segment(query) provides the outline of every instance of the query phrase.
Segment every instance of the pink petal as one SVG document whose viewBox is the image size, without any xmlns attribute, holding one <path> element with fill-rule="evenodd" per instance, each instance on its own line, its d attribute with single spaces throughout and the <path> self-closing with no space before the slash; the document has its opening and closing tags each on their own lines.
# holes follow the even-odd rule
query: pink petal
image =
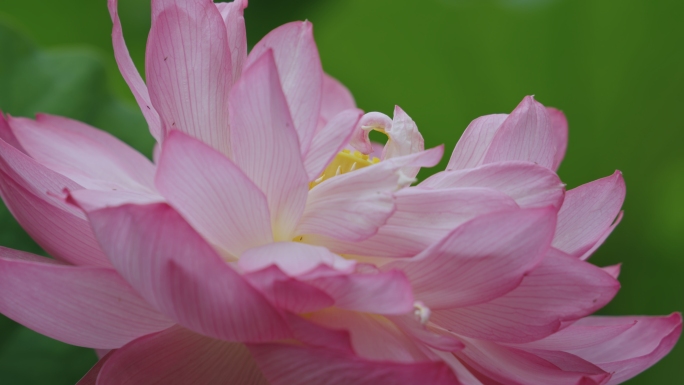
<svg viewBox="0 0 684 385">
<path fill-rule="evenodd" d="M 231 53 L 225 24 L 218 10 L 211 1 L 154 0 L 153 5 L 153 21 L 147 45 L 146 58 L 146 72 L 151 101 L 160 114 L 165 136 L 170 130 L 177 129 L 203 141 L 226 155 L 230 155 L 230 147 L 228 108 L 228 96 L 232 82 Z"/>
<path fill-rule="evenodd" d="M 565 200 L 558 214 L 558 225 L 553 243 L 554 247 L 577 257 L 581 256 L 589 250 L 600 240 L 607 236 L 606 232 L 614 222 L 619 213 L 625 197 L 625 185 L 621 172 L 617 171 L 612 175 L 580 186 L 567 192 Z"/>
<path fill-rule="evenodd" d="M 619 277 L 621 270 L 621 264 L 616 264 L 618 265 L 614 265 L 603 267 L 602 270 L 609 274 L 616 279 Z"/>
<path fill-rule="evenodd" d="M 255 66 L 268 51 L 272 51 L 273 55 L 284 93 L 300 143 L 302 155 L 308 154 L 318 123 L 320 113 L 323 87 L 323 73 L 317 48 L 313 38 L 313 26 L 309 21 L 303 22 L 292 22 L 281 26 L 268 33 L 251 51 L 247 60 L 246 69 Z"/>
<path fill-rule="evenodd" d="M 392 384 L 399 385 L 429 384 L 434 385 L 455 385 L 459 384 L 450 368 L 441 362 L 400 363 L 371 361 L 340 352 L 321 348 L 309 348 L 283 344 L 269 344 L 265 345 L 249 345 L 250 350 L 269 381 L 274 385 L 345 385 L 349 384 L 362 385 Z"/>
<path fill-rule="evenodd" d="M 342 111 L 356 108 L 356 104 L 350 91 L 340 82 L 329 75 L 324 73 L 323 78 L 321 107 L 318 130 L 319 131 L 334 117 Z"/>
<path fill-rule="evenodd" d="M 304 158 L 304 164 L 310 181 L 317 179 L 336 155 L 347 145 L 363 112 L 358 109 L 350 109 L 341 112 L 330 119 L 326 125 L 316 134 L 311 144 L 310 149 Z"/>
<path fill-rule="evenodd" d="M 416 153 L 424 151 L 424 141 L 415 123 L 399 106 L 395 106 L 392 125 L 390 129 L 386 131 L 388 139 L 383 151 L 382 158 L 384 160 Z M 420 170 L 420 167 L 408 167 L 403 170 L 406 175 L 410 177 L 415 177 Z"/>
<path fill-rule="evenodd" d="M 101 369 L 97 383 L 99 385 L 145 385 L 162 384 L 166 385 L 213 384 L 269 385 L 245 345 L 212 339 L 179 327 L 174 327 L 159 333 L 141 338 L 114 352 Z"/>
<path fill-rule="evenodd" d="M 419 346 L 420 341 L 412 339 L 387 318 L 361 313 L 335 310 L 323 311 L 311 315 L 310 320 L 316 323 L 335 330 L 344 330 L 350 332 L 352 347 L 358 356 L 367 360 L 402 362 L 409 363 L 430 360 Z"/>
<path fill-rule="evenodd" d="M 505 193 L 514 199 L 523 208 L 536 207 L 543 207 L 551 205 L 557 208 L 561 206 L 564 196 L 564 185 L 553 171 L 541 166 L 532 163 L 531 162 L 508 162 L 492 163 L 468 169 L 442 172 L 435 174 L 419 184 L 419 187 L 432 189 L 464 187 L 476 187 L 493 189 Z"/>
<path fill-rule="evenodd" d="M 636 320 L 629 321 L 629 317 L 622 317 L 625 323 L 619 323 L 603 325 L 593 325 L 585 320 L 574 322 L 569 326 L 549 336 L 542 339 L 521 344 L 514 345 L 515 347 L 530 350 L 569 351 L 590 348 L 611 341 L 637 324 Z M 587 320 L 591 320 L 596 317 L 591 317 Z"/>
<path fill-rule="evenodd" d="M 201 234 L 211 243 L 236 259 L 244 250 L 273 241 L 270 217 L 266 196 L 259 189 L 236 165 L 223 155 L 209 146 L 178 131 L 174 131 L 168 137 L 164 144 L 156 180 L 159 190 L 173 207 Z"/>
<path fill-rule="evenodd" d="M 272 51 L 266 51 L 260 59 L 249 67 L 231 92 L 230 107 L 234 161 L 267 196 L 276 240 L 292 240 L 293 232 L 306 203 L 309 179 L 302 163 L 297 135 L 288 108 L 288 104 L 282 91 Z"/>
<path fill-rule="evenodd" d="M 4 113 L 0 109 L 0 140 L 6 143 L 15 148 L 23 153 L 27 153 L 26 152 L 16 138 L 10 126 L 5 117 Z"/>
<path fill-rule="evenodd" d="M 520 350 L 503 346 L 490 342 L 471 340 L 467 340 L 465 349 L 454 354 L 470 367 L 490 378 L 489 383 L 495 384 L 499 383 L 508 384 L 543 385 L 569 385 L 592 384 L 592 382 L 579 382 L 593 380 L 593 384 L 600 384 L 611 376 L 597 368 L 592 368 L 592 372 L 585 372 L 565 371 L 552 363 L 533 354 Z"/>
<path fill-rule="evenodd" d="M 232 84 L 235 84 L 241 75 L 243 67 L 247 57 L 247 45 L 245 24 L 244 15 L 244 10 L 247 6 L 247 0 L 235 0 L 229 3 L 217 3 L 215 4 L 221 14 L 225 24 L 230 52 L 232 73 Z"/>
<path fill-rule="evenodd" d="M 254 272 L 272 266 L 277 266 L 282 272 L 291 277 L 296 277 L 303 276 L 311 272 L 320 266 L 326 266 L 345 274 L 351 273 L 354 269 L 355 261 L 345 259 L 337 255 L 332 253 L 325 248 L 294 242 L 280 242 L 265 245 L 247 250 L 241 257 L 237 264 L 246 272 Z"/>
<path fill-rule="evenodd" d="M 335 307 L 363 311 L 372 311 L 377 314 L 401 314 L 412 310 L 413 298 L 410 285 L 403 274 L 399 272 L 371 273 L 354 273 L 355 262 L 330 253 L 326 248 L 291 242 L 284 242 L 271 244 L 248 250 L 242 255 L 238 263 L 243 270 L 251 273 L 247 278 L 255 286 L 260 288 L 269 298 L 273 298 L 285 308 L 292 311 L 300 307 L 320 309 L 331 305 L 325 298 L 333 298 Z M 262 271 L 273 265 L 279 270 Z M 292 300 L 295 293 L 301 294 L 296 302 Z M 305 288 L 299 283 L 304 283 L 314 289 Z M 286 279 L 287 277 L 297 278 L 297 282 Z"/>
<path fill-rule="evenodd" d="M 113 264 L 122 275 L 143 297 L 181 325 L 208 336 L 231 341 L 265 341 L 287 337 L 289 333 L 280 314 L 253 288 L 227 264 L 218 255 L 175 211 L 164 203 L 144 206 L 128 205 L 94 211 L 88 215 L 97 238 Z"/>
<path fill-rule="evenodd" d="M 581 320 L 569 327 L 569 329 L 577 327 L 602 327 L 609 330 L 617 326 L 634 325 L 622 333 L 607 341 L 599 340 L 592 346 L 569 350 L 569 352 L 597 365 L 606 371 L 614 373 L 607 385 L 622 383 L 635 376 L 653 365 L 670 352 L 681 335 L 682 325 L 682 319 L 681 314 L 675 313 L 665 317 L 589 317 Z"/>
<path fill-rule="evenodd" d="M 0 194 L 8 208 L 20 224 L 43 249 L 56 258 L 77 265 L 111 266 L 106 257 L 101 250 L 82 211 L 58 198 L 62 193 L 64 188 L 77 189 L 82 187 L 67 178 L 44 167 L 15 148 L 0 140 Z"/>
<path fill-rule="evenodd" d="M 451 352 L 447 352 L 434 349 L 431 349 L 433 353 L 445 362 L 455 373 L 461 385 L 483 385 L 467 367 L 458 359 Z"/>
<path fill-rule="evenodd" d="M 73 345 L 106 349 L 118 348 L 135 338 L 170 327 L 173 323 L 154 310 L 134 292 L 114 270 L 95 267 L 75 267 L 63 264 L 50 259 L 10 249 L 0 248 L 0 313 L 42 334 Z"/>
<path fill-rule="evenodd" d="M 112 39 L 113 43 L 114 55 L 120 71 L 122 75 L 132 92 L 148 124 L 151 134 L 157 141 L 161 140 L 163 134 L 161 121 L 158 113 L 151 103 L 147 87 L 135 66 L 131 58 L 125 43 L 120 20 L 118 14 L 118 0 L 108 0 L 108 5 L 109 11 L 113 24 Z"/>
<path fill-rule="evenodd" d="M 308 317 L 308 315 L 299 316 L 289 313 L 285 315 L 296 339 L 309 346 L 317 347 L 321 347 L 338 350 L 347 353 L 353 354 L 353 346 L 352 348 L 350 333 L 346 330 L 339 329 L 335 330 L 320 325 L 303 317 Z"/>
<path fill-rule="evenodd" d="M 416 340 L 434 349 L 451 352 L 463 349 L 466 346 L 452 334 L 436 328 L 431 328 L 421 324 L 414 314 L 407 314 L 399 316 L 389 316 L 388 319 L 392 321 L 395 325 L 407 335 Z"/>
<path fill-rule="evenodd" d="M 617 217 L 611 226 L 605 230 L 591 248 L 584 253 L 580 258 L 582 260 L 587 260 L 605 241 L 621 221 L 624 215 L 624 211 L 620 211 Z M 619 268 L 618 271 L 619 274 Z"/>
<path fill-rule="evenodd" d="M 112 350 L 107 350 L 108 353 L 100 357 L 98 354 L 99 361 L 88 371 L 84 377 L 82 377 L 76 385 L 96 385 L 99 374 L 102 368 L 107 361 L 111 356 L 111 354 L 108 354 Z"/>
<path fill-rule="evenodd" d="M 361 242 L 344 242 L 329 238 L 316 240 L 337 253 L 379 257 L 400 258 L 413 257 L 432 244 L 440 240 L 455 228 L 478 215 L 496 211 L 518 208 L 513 199 L 498 191 L 480 188 L 461 188 L 432 190 L 410 187 L 398 191 L 395 195 L 396 209 L 385 225 L 379 228 L 377 234 Z"/>
<path fill-rule="evenodd" d="M 394 270 L 390 271 L 371 273 L 360 273 L 345 275 L 333 275 L 310 279 L 305 282 L 322 290 L 335 299 L 335 304 L 337 308 L 377 314 L 386 314 L 391 315 L 404 314 L 413 310 L 414 299 L 410 283 L 403 272 Z"/>
<path fill-rule="evenodd" d="M 568 124 L 567 119 L 562 111 L 556 109 L 551 107 L 546 107 L 547 111 L 549 115 L 551 127 L 554 134 L 554 139 L 556 143 L 556 151 L 552 168 L 553 170 L 557 170 L 561 163 L 565 155 L 568 141 Z"/>
<path fill-rule="evenodd" d="M 448 164 L 446 170 L 456 170 L 473 168 L 481 165 L 495 135 L 502 124 L 508 116 L 507 114 L 495 114 L 480 117 L 472 121 L 465 130 L 455 147 Z"/>
<path fill-rule="evenodd" d="M 316 234 L 344 240 L 357 242 L 368 238 L 375 234 L 380 226 L 384 225 L 395 210 L 393 194 L 397 189 L 413 181 L 401 171 L 406 168 L 435 166 L 444 151 L 441 146 L 423 152 L 390 159 L 355 171 L 333 177 L 316 186 L 309 192 L 305 210 L 296 232 L 308 238 L 307 234 Z"/>
<path fill-rule="evenodd" d="M 385 131 L 391 129 L 393 122 L 387 115 L 377 112 L 369 112 L 362 117 L 351 138 L 350 145 L 357 150 L 365 154 L 369 154 L 374 151 L 374 147 L 369 138 L 369 132 L 375 129 L 377 129 Z M 383 147 L 383 153 L 384 151 L 384 145 Z"/>
<path fill-rule="evenodd" d="M 72 191 L 65 189 L 67 196 L 66 201 L 77 206 L 82 210 L 88 212 L 104 208 L 119 206 L 127 204 L 144 204 L 161 203 L 165 201 L 162 196 L 155 194 L 150 194 L 133 191 L 124 190 L 110 191 L 88 190 L 84 189 L 80 190 Z"/>
<path fill-rule="evenodd" d="M 284 273 L 275 264 L 260 270 L 245 274 L 244 277 L 252 286 L 256 288 L 275 306 L 280 309 L 299 314 L 318 311 L 335 305 L 335 300 L 323 290 L 309 284 L 290 277 Z"/>
<path fill-rule="evenodd" d="M 10 118 L 9 123 L 18 140 L 29 155 L 44 166 L 63 175 L 88 189 L 127 189 L 137 191 L 152 192 L 155 167 L 147 158 L 108 133 L 79 122 L 65 118 L 47 115 L 38 115 L 35 121 L 27 118 Z"/>
<path fill-rule="evenodd" d="M 481 215 L 457 228 L 443 239 L 410 260 L 393 262 L 384 266 L 383 269 L 395 268 L 404 271 L 411 282 L 416 298 L 432 309 L 459 307 L 482 303 L 498 297 L 512 290 L 519 285 L 525 275 L 540 262 L 548 249 L 553 235 L 555 220 L 555 212 L 552 208 L 505 211 Z"/>
<path fill-rule="evenodd" d="M 467 307 L 434 311 L 431 320 L 442 327 L 458 334 L 480 339 L 512 343 L 522 343 L 543 338 L 559 330 L 562 321 L 574 320 L 590 314 L 604 306 L 614 297 L 620 287 L 616 279 L 599 268 L 567 255 L 565 256 L 547 256 L 540 265 L 526 275 L 520 285 L 508 293 L 489 302 Z"/>
<path fill-rule="evenodd" d="M 555 139 L 555 134 L 552 128 L 549 113 L 543 105 L 535 101 L 533 97 L 527 96 L 523 100 L 506 119 L 497 131 L 484 158 L 483 163 L 489 163 L 501 161 L 517 160 L 533 162 L 552 169 L 557 150 L 557 143 Z"/>
</svg>

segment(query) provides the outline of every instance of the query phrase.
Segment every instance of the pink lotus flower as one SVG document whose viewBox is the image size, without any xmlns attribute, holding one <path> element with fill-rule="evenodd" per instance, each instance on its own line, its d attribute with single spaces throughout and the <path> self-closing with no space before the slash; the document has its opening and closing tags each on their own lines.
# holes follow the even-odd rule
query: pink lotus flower
<svg viewBox="0 0 684 385">
<path fill-rule="evenodd" d="M 147 48 L 145 85 L 127 54 L 114 0 L 109 1 L 116 59 L 158 142 L 154 164 L 107 133 L 65 118 L 40 114 L 36 119 L 0 118 L 0 195 L 20 224 L 55 260 L 0 247 L 0 312 L 34 330 L 70 344 L 99 349 L 103 356 L 81 384 L 417 384 L 616 384 L 634 376 L 667 354 L 681 334 L 681 317 L 587 317 L 612 299 L 618 289 L 618 267 L 599 268 L 585 261 L 618 224 L 625 186 L 619 173 L 566 192 L 555 172 L 565 153 L 568 127 L 563 114 L 527 97 L 511 114 L 480 117 L 469 126 L 454 151 L 447 169 L 410 188 L 420 167 L 434 166 L 442 156 L 442 147 L 424 151 L 422 138 L 411 118 L 397 106 L 393 119 L 378 113 L 361 114 L 346 88 L 323 73 L 309 22 L 290 23 L 271 32 L 247 55 L 243 16 L 246 1 L 216 4 L 208 0 L 153 0 L 153 23 Z M 374 157 L 367 133 L 374 128 L 387 134 L 389 141 Z"/>
</svg>

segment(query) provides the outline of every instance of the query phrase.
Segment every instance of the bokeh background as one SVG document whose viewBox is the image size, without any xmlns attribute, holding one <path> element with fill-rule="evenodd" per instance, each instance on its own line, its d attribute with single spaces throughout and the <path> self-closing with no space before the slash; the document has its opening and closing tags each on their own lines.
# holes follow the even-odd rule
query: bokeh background
<svg viewBox="0 0 684 385">
<path fill-rule="evenodd" d="M 510 112 L 525 95 L 533 93 L 540 102 L 563 109 L 570 122 L 570 144 L 560 175 L 569 188 L 610 174 L 616 169 L 622 170 L 628 186 L 624 220 L 591 261 L 601 266 L 623 262 L 621 292 L 601 314 L 665 314 L 684 310 L 684 29 L 684 2 L 678 0 L 345 0 L 251 0 L 246 15 L 250 46 L 274 27 L 290 20 L 312 20 L 325 70 L 348 85 L 361 108 L 389 113 L 397 103 L 416 120 L 429 146 L 445 143 L 449 153 L 469 122 L 482 114 Z M 31 116 L 38 111 L 66 115 L 108 130 L 149 155 L 153 142 L 114 61 L 110 41 L 111 25 L 104 0 L 50 0 L 0 1 L 0 109 L 15 116 Z M 69 346 L 42 336 L 0 317 L 0 384 L 74 384 L 96 360 L 93 351 Z M 149 0 L 120 0 L 120 11 L 128 44 L 137 65 L 143 71 L 144 48 L 150 23 Z M 684 379 L 684 344 L 680 344 L 660 363 L 628 384 L 675 384 Z M 0 204 L 0 245 L 36 252 L 41 252 Z"/>
</svg>

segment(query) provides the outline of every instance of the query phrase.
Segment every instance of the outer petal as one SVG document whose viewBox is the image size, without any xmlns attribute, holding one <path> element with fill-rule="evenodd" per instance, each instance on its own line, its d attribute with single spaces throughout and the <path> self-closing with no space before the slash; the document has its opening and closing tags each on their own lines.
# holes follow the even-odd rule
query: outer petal
<svg viewBox="0 0 684 385">
<path fill-rule="evenodd" d="M 65 189 L 64 193 L 67 193 L 66 201 L 79 207 L 86 212 L 103 208 L 120 206 L 126 204 L 145 204 L 160 203 L 164 202 L 164 198 L 159 195 L 155 195 L 124 190 L 110 191 L 88 190 L 84 189 L 73 191 Z"/>
<path fill-rule="evenodd" d="M 269 33 L 253 48 L 248 57 L 246 67 L 255 66 L 266 52 L 272 51 L 284 93 L 301 146 L 301 154 L 305 156 L 308 152 L 317 127 L 320 113 L 323 85 L 323 73 L 317 48 L 313 38 L 313 26 L 309 21 L 303 22 L 293 22 L 280 26 Z"/>
<path fill-rule="evenodd" d="M 241 75 L 243 67 L 247 57 L 247 45 L 245 24 L 244 15 L 244 10 L 247 6 L 247 0 L 235 0 L 229 3 L 215 3 L 225 23 L 230 51 L 232 75 L 232 84 L 236 83 Z"/>
<path fill-rule="evenodd" d="M 440 351 L 441 350 L 432 349 L 433 353 L 434 353 L 446 363 L 448 364 L 455 373 L 461 385 L 483 385 L 468 368 L 458 359 L 450 352 Z"/>
<path fill-rule="evenodd" d="M 144 337 L 134 341 L 113 353 L 103 366 L 97 381 L 97 385 L 184 385 L 188 384 L 219 385 L 229 384 L 252 385 L 268 385 L 247 348 L 242 344 L 215 340 L 176 326 L 156 334 Z"/>
<path fill-rule="evenodd" d="M 424 302 L 429 307 L 435 309 L 465 306 L 486 302 L 507 293 L 519 285 L 525 275 L 540 262 L 548 249 L 553 235 L 555 220 L 555 211 L 551 208 L 507 211 L 482 215 L 464 224 L 453 231 L 442 240 L 410 260 L 393 262 L 384 266 L 383 269 L 395 268 L 403 270 L 410 279 L 417 300 Z"/>
<path fill-rule="evenodd" d="M 154 310 L 133 291 L 130 287 L 114 270 L 94 267 L 75 267 L 62 264 L 50 259 L 10 249 L 0 248 L 0 313 L 42 334 L 70 344 L 93 348 L 108 349 L 117 348 L 140 336 L 168 328 L 173 323 Z"/>
<path fill-rule="evenodd" d="M 625 197 L 625 184 L 620 172 L 616 171 L 612 176 L 604 178 L 585 184 L 567 192 L 565 201 L 558 214 L 558 224 L 556 234 L 553 243 L 554 247 L 577 257 L 581 256 L 594 246 L 598 241 L 607 236 L 606 231 L 610 228 L 619 212 Z"/>
<path fill-rule="evenodd" d="M 518 208 L 514 200 L 508 196 L 495 190 L 480 188 L 462 188 L 431 190 L 413 187 L 400 190 L 394 195 L 396 209 L 385 225 L 379 228 L 378 233 L 361 242 L 345 242 L 330 238 L 316 240 L 333 251 L 344 254 L 394 258 L 406 258 L 415 256 L 434 243 L 440 240 L 456 227 L 481 214 Z"/>
<path fill-rule="evenodd" d="M 297 234 L 318 234 L 348 241 L 361 241 L 368 238 L 377 232 L 379 227 L 385 224 L 395 208 L 393 194 L 397 189 L 413 181 L 403 173 L 402 169 L 415 167 L 434 166 L 439 160 L 443 152 L 443 147 L 437 147 L 426 151 L 389 160 L 325 180 L 309 192 L 305 211 L 297 230 Z"/>
<path fill-rule="evenodd" d="M 310 181 L 317 179 L 336 155 L 348 144 L 350 139 L 359 120 L 363 113 L 361 110 L 355 108 L 343 111 L 331 118 L 323 128 L 317 133 L 312 142 L 310 149 L 304 158 L 304 164 Z"/>
<path fill-rule="evenodd" d="M 125 189 L 152 193 L 155 167 L 147 158 L 108 133 L 79 122 L 65 118 L 47 115 L 38 115 L 35 121 L 27 118 L 10 118 L 9 122 L 16 137 L 28 154 L 46 167 L 65 176 L 86 188 L 108 190 Z"/>
<path fill-rule="evenodd" d="M 570 385 L 603 384 L 611 375 L 586 362 L 580 367 L 584 371 L 568 370 L 563 370 L 554 363 L 522 350 L 507 347 L 490 342 L 471 340 L 466 340 L 466 349 L 455 353 L 459 359 L 465 362 L 468 366 L 489 377 L 489 383 L 537 385 Z M 580 366 L 576 361 L 575 366 Z"/>
<path fill-rule="evenodd" d="M 10 126 L 5 117 L 4 113 L 0 109 L 0 139 L 11 146 L 24 153 L 26 152 L 16 138 Z"/>
<path fill-rule="evenodd" d="M 109 352 L 100 357 L 98 362 L 82 377 L 76 385 L 96 385 L 99 374 L 102 368 L 106 362 L 111 356 L 111 354 L 107 354 L 112 351 L 106 351 Z"/>
<path fill-rule="evenodd" d="M 345 385 L 349 384 L 362 385 L 390 384 L 397 385 L 429 384 L 440 385 L 455 385 L 459 384 L 452 371 L 443 362 L 400 363 L 371 361 L 340 352 L 321 348 L 310 348 L 281 344 L 270 344 L 266 345 L 249 345 L 250 350 L 269 381 L 274 385 Z"/>
<path fill-rule="evenodd" d="M 119 67 L 121 74 L 131 90 L 148 124 L 150 131 L 154 138 L 158 141 L 162 138 L 163 134 L 161 121 L 158 113 L 152 105 L 147 87 L 138 72 L 131 58 L 125 43 L 120 20 L 118 14 L 118 0 L 108 0 L 108 5 L 109 11 L 113 24 L 112 38 L 115 58 Z"/>
<path fill-rule="evenodd" d="M 177 0 L 154 0 L 153 5 L 153 21 L 146 52 L 146 73 L 151 100 L 160 115 L 165 134 L 172 129 L 177 129 L 203 141 L 225 154 L 230 155 L 230 145 L 228 111 L 228 95 L 232 83 L 231 54 L 225 25 L 220 13 L 212 1 L 200 0 L 187 1 Z"/>
<path fill-rule="evenodd" d="M 522 207 L 544 207 L 550 205 L 559 208 L 563 202 L 564 194 L 564 185 L 554 172 L 544 167 L 528 162 L 519 162 L 502 162 L 483 165 L 475 168 L 437 173 L 419 184 L 419 187 L 433 189 L 463 187 L 478 187 L 492 189 L 503 192 L 510 196 Z"/>
<path fill-rule="evenodd" d="M 534 100 L 532 96 L 527 96 L 506 119 L 496 133 L 482 163 L 490 163 L 500 161 L 517 160 L 534 162 L 548 168 L 553 167 L 557 149 L 557 145 L 554 132 L 551 126 L 551 120 L 548 112 L 544 106 Z"/>
<path fill-rule="evenodd" d="M 580 258 L 582 260 L 587 260 L 605 241 L 608 237 L 621 221 L 624 215 L 624 211 L 620 211 L 617 217 L 611 226 L 604 231 L 599 238 L 593 245 L 590 249 L 585 252 Z M 618 267 L 618 275 L 619 273 L 619 265 Z"/>
<path fill-rule="evenodd" d="M 218 255 L 175 211 L 164 203 L 144 206 L 128 205 L 94 211 L 87 214 L 97 237 L 113 264 L 122 275 L 143 297 L 181 325 L 208 336 L 231 341 L 265 341 L 287 337 L 289 333 L 281 316 L 265 299 L 228 265 Z"/>
<path fill-rule="evenodd" d="M 566 255 L 548 255 L 541 264 L 525 276 L 520 286 L 508 293 L 489 302 L 467 307 L 433 311 L 431 320 L 442 327 L 464 336 L 500 342 L 521 343 L 543 338 L 557 331 L 561 326 L 561 321 L 575 320 L 592 313 L 607 304 L 615 295 L 620 287 L 618 281 L 600 268 Z"/>
<path fill-rule="evenodd" d="M 83 213 L 55 196 L 61 196 L 64 188 L 77 189 L 82 187 L 67 178 L 44 167 L 15 148 L 0 140 L 0 193 L 5 203 L 17 220 L 33 239 L 52 256 L 76 265 L 111 266 L 106 257 L 101 250 Z"/>
<path fill-rule="evenodd" d="M 165 142 L 156 179 L 157 186 L 166 199 L 176 208 L 191 225 L 211 243 L 236 259 L 244 250 L 273 241 L 269 209 L 265 195 L 259 189 L 238 167 L 227 158 L 207 145 L 182 133 L 176 131 L 171 133 Z"/>
<path fill-rule="evenodd" d="M 499 128 L 508 116 L 507 114 L 495 114 L 480 117 L 472 121 L 465 130 L 455 147 L 446 169 L 449 170 L 457 170 L 471 168 L 481 165 L 495 135 Z"/>
<path fill-rule="evenodd" d="M 681 314 L 676 313 L 666 317 L 589 317 L 579 321 L 568 328 L 567 334 L 571 334 L 573 328 L 592 327 L 601 327 L 607 330 L 613 329 L 617 326 L 634 325 L 622 333 L 608 340 L 597 339 L 594 345 L 567 351 L 595 364 L 606 371 L 614 373 L 608 385 L 621 383 L 635 376 L 653 365 L 670 352 L 681 335 L 682 327 L 682 319 Z M 559 345 L 558 350 L 567 350 Z"/>
<path fill-rule="evenodd" d="M 562 111 L 556 109 L 551 107 L 547 107 L 547 111 L 549 115 L 552 131 L 553 131 L 556 144 L 556 151 L 552 169 L 557 170 L 561 163 L 565 155 L 568 141 L 568 124 L 567 119 Z"/>
<path fill-rule="evenodd" d="M 318 127 L 318 132 L 334 117 L 342 111 L 356 108 L 356 104 L 350 91 L 340 82 L 329 75 L 324 73 L 323 76 L 323 85 L 320 116 Z"/>
<path fill-rule="evenodd" d="M 301 160 L 300 147 L 288 108 L 288 104 L 282 91 L 272 51 L 268 51 L 255 63 L 251 65 L 234 88 L 230 96 L 231 124 L 234 161 L 267 196 L 276 240 L 291 240 L 293 236 L 292 232 L 298 221 L 304 208 L 308 191 L 308 177 Z"/>
</svg>

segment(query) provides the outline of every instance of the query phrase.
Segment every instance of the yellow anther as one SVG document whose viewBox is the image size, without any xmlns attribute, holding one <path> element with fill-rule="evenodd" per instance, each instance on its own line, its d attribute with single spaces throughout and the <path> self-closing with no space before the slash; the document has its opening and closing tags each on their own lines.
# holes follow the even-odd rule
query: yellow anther
<svg viewBox="0 0 684 385">
<path fill-rule="evenodd" d="M 350 172 L 380 162 L 379 158 L 371 157 L 358 151 L 351 152 L 350 150 L 346 149 L 338 153 L 324 171 L 320 177 L 310 183 L 310 189 L 327 179 L 332 177 Z"/>
</svg>

